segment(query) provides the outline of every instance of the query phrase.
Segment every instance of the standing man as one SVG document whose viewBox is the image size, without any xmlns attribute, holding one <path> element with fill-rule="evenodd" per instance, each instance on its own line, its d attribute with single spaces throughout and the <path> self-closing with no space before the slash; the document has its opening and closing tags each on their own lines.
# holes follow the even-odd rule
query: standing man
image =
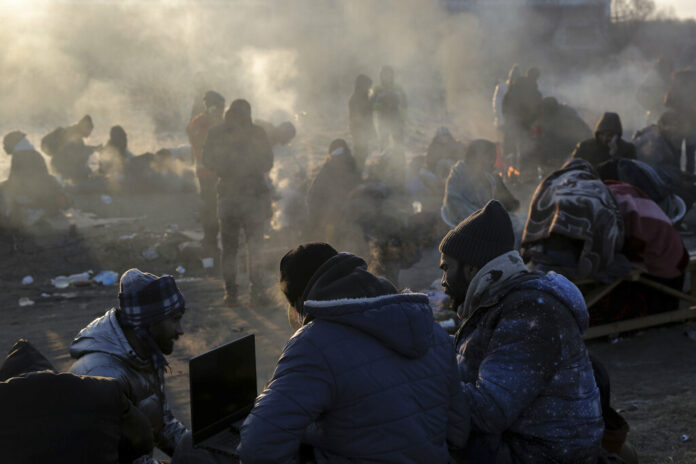
<svg viewBox="0 0 696 464">
<path fill-rule="evenodd" d="M 465 454 L 473 462 L 520 463 L 556 462 L 597 463 L 603 431 L 603 421 L 599 394 L 588 353 L 581 336 L 589 324 L 589 316 L 581 293 L 569 280 L 555 273 L 545 274 L 528 271 L 515 247 L 511 219 L 501 204 L 493 200 L 464 220 L 444 237 L 440 245 L 443 287 L 456 306 L 459 317 L 463 320 L 455 339 L 462 387 L 470 407 L 472 431 Z"/>
<path fill-rule="evenodd" d="M 354 92 L 349 101 L 349 125 L 353 143 L 353 152 L 359 172 L 362 172 L 369 154 L 369 143 L 376 138 L 376 133 L 373 120 L 373 110 L 369 95 L 372 84 L 372 80 L 366 75 L 361 74 L 356 77 Z"/>
<path fill-rule="evenodd" d="M 247 267 L 250 284 L 251 305 L 262 305 L 267 303 L 264 287 L 258 265 L 254 262 L 258 257 L 262 247 L 265 225 L 272 215 L 271 206 L 271 192 L 267 180 L 267 175 L 272 168 L 274 159 L 271 145 L 263 128 L 252 123 L 251 106 L 245 99 L 234 100 L 225 114 L 224 123 L 212 129 L 206 141 L 203 153 L 203 163 L 205 167 L 215 172 L 218 178 L 218 212 L 222 241 L 222 252 L 221 256 L 222 274 L 225 284 L 225 303 L 231 307 L 238 306 L 238 296 L 236 280 L 237 270 L 237 254 L 240 230 L 244 230 L 247 246 Z"/>
<path fill-rule="evenodd" d="M 111 309 L 81 330 L 71 345 L 70 354 L 76 360 L 69 372 L 74 374 L 113 378 L 117 380 L 126 396 L 149 419 L 156 447 L 171 456 L 187 428 L 173 416 L 166 399 L 164 385 L 164 369 L 168 364 L 164 355 L 172 354 L 174 341 L 182 334 L 181 319 L 185 310 L 185 301 L 171 276 L 160 277 L 131 268 L 123 274 L 120 280 L 119 307 Z"/>
<path fill-rule="evenodd" d="M 383 66 L 380 73 L 380 85 L 374 87 L 371 96 L 373 107 L 377 117 L 377 126 L 380 140 L 383 150 L 388 145 L 390 135 L 394 145 L 398 147 L 403 143 L 404 135 L 404 127 L 407 111 L 407 101 L 405 93 L 399 85 L 395 83 L 394 71 L 391 66 Z"/>
<path fill-rule="evenodd" d="M 217 195 L 216 191 L 217 177 L 216 173 L 204 167 L 202 163 L 202 157 L 205 144 L 209 131 L 223 122 L 222 118 L 226 101 L 223 96 L 212 90 L 205 93 L 203 100 L 205 106 L 205 110 L 193 118 L 187 128 L 192 154 L 192 160 L 195 165 L 196 173 L 199 183 L 200 195 L 202 202 L 200 217 L 204 232 L 203 245 L 205 251 L 217 256 L 217 238 L 219 230 L 217 215 Z"/>
</svg>

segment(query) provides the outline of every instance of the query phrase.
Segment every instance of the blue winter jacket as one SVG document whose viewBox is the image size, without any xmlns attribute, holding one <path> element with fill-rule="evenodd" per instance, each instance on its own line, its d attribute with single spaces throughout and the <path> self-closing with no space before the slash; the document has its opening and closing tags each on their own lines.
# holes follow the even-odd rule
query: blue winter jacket
<svg viewBox="0 0 696 464">
<path fill-rule="evenodd" d="M 581 335 L 587 329 L 589 318 L 582 295 L 572 283 L 560 275 L 523 272 L 515 278 L 482 295 L 457 334 L 458 360 L 465 394 L 471 407 L 472 437 L 467 446 L 468 454 L 481 457 L 481 449 L 496 450 L 484 460 L 499 463 L 595 463 L 599 453 L 603 427 L 600 399 L 588 353 Z"/>
<path fill-rule="evenodd" d="M 323 265 L 310 282 L 313 287 L 304 306 L 305 325 L 290 339 L 281 356 L 272 379 L 257 401 L 241 430 L 240 456 L 243 463 L 294 462 L 301 442 L 312 445 L 316 462 L 445 463 L 449 460 L 448 441 L 451 447 L 463 447 L 468 435 L 469 419 L 458 377 L 455 354 L 450 337 L 434 321 L 426 296 L 419 294 L 396 294 L 393 286 L 367 272 L 365 262 L 356 256 L 342 252 Z"/>
</svg>

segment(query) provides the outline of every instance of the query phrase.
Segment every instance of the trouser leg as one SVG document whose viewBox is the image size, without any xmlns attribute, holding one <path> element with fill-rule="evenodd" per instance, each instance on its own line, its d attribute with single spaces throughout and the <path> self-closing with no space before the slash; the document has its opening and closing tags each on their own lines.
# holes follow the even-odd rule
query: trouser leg
<svg viewBox="0 0 696 464">
<path fill-rule="evenodd" d="M 219 206 L 219 213 L 222 248 L 221 253 L 221 261 L 222 275 L 225 285 L 226 293 L 228 298 L 236 298 L 237 294 L 236 276 L 237 272 L 237 253 L 239 242 L 239 236 L 240 226 L 238 218 L 226 211 L 222 202 Z"/>
<path fill-rule="evenodd" d="M 213 252 L 217 250 L 218 246 L 218 240 L 219 224 L 217 214 L 217 194 L 216 189 L 217 179 L 210 177 L 199 177 L 200 195 L 202 202 L 200 213 L 201 221 L 204 233 L 203 244 L 206 251 Z"/>
<path fill-rule="evenodd" d="M 257 215 L 253 215 L 245 219 L 244 229 L 246 238 L 247 250 L 247 268 L 250 284 L 250 291 L 252 299 L 258 298 L 263 292 L 264 288 L 260 262 L 263 245 L 264 230 L 266 219 Z"/>
</svg>

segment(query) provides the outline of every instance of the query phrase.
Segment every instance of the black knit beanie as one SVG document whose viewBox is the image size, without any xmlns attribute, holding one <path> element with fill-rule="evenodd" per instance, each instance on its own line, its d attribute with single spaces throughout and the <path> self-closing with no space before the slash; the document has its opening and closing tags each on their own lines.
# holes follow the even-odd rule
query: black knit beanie
<svg viewBox="0 0 696 464">
<path fill-rule="evenodd" d="M 441 253 L 454 258 L 463 263 L 474 265 L 480 268 L 496 257 L 513 250 L 515 241 L 511 220 L 505 208 L 497 200 L 491 200 L 481 209 L 473 213 L 465 219 L 454 229 L 449 231 L 440 244 L 439 249 Z"/>
<path fill-rule="evenodd" d="M 286 253 L 280 262 L 280 289 L 285 295 L 291 305 L 295 305 L 296 301 L 301 298 L 308 283 L 318 268 L 332 257 L 339 253 L 330 245 L 320 242 L 312 242 L 300 245 Z"/>
</svg>

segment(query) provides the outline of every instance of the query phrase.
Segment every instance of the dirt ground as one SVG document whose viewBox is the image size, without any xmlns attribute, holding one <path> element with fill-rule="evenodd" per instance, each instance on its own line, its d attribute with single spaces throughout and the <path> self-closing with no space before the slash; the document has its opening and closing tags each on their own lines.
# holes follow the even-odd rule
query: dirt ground
<svg viewBox="0 0 696 464">
<path fill-rule="evenodd" d="M 685 335 L 685 323 L 667 327 L 647 330 L 627 337 L 589 342 L 590 350 L 606 364 L 612 379 L 613 406 L 624 414 L 631 427 L 630 440 L 637 449 L 642 463 L 696 463 L 696 390 L 696 359 L 693 355 L 696 342 Z M 50 285 L 50 278 L 57 269 L 64 274 L 84 271 L 88 261 L 94 270 L 113 269 L 119 273 L 125 270 L 124 262 L 112 267 L 98 259 L 103 255 L 94 231 L 106 232 L 109 225 L 77 231 L 94 239 L 84 241 L 80 246 L 91 252 L 75 257 L 69 248 L 38 249 L 32 254 L 24 254 L 21 259 L 10 260 L 5 251 L 0 258 L 12 265 L 0 274 L 0 350 L 6 351 L 18 337 L 28 338 L 61 370 L 67 370 L 72 362 L 68 352 L 71 341 L 78 331 L 116 303 L 117 287 L 87 286 L 57 290 Z M 283 304 L 253 310 L 243 307 L 233 310 L 224 307 L 221 281 L 203 270 L 192 270 L 178 280 L 187 301 L 187 311 L 183 323 L 186 334 L 180 338 L 170 359 L 171 371 L 167 378 L 167 391 L 174 412 L 186 425 L 190 425 L 188 363 L 190 358 L 247 333 L 256 333 L 258 385 L 260 390 L 272 373 L 279 354 L 291 333 Z M 180 228 L 195 227 L 195 196 L 157 198 L 158 210 L 157 219 L 152 219 L 144 207 L 142 212 L 135 198 L 114 202 L 110 215 L 140 217 L 137 229 L 142 231 L 162 229 L 176 222 Z M 431 249 L 418 265 L 402 275 L 402 283 L 418 289 L 438 277 L 436 251 Z M 272 250 L 267 258 L 266 266 L 269 283 L 276 284 L 276 266 L 282 250 Z M 21 276 L 31 272 L 37 283 L 26 286 L 21 285 Z M 96 198 L 85 198 L 80 206 L 89 211 L 89 203 L 101 210 Z M 166 263 L 156 262 L 154 272 L 173 272 Z M 34 305 L 22 307 L 17 303 L 22 296 L 36 301 Z"/>
</svg>

